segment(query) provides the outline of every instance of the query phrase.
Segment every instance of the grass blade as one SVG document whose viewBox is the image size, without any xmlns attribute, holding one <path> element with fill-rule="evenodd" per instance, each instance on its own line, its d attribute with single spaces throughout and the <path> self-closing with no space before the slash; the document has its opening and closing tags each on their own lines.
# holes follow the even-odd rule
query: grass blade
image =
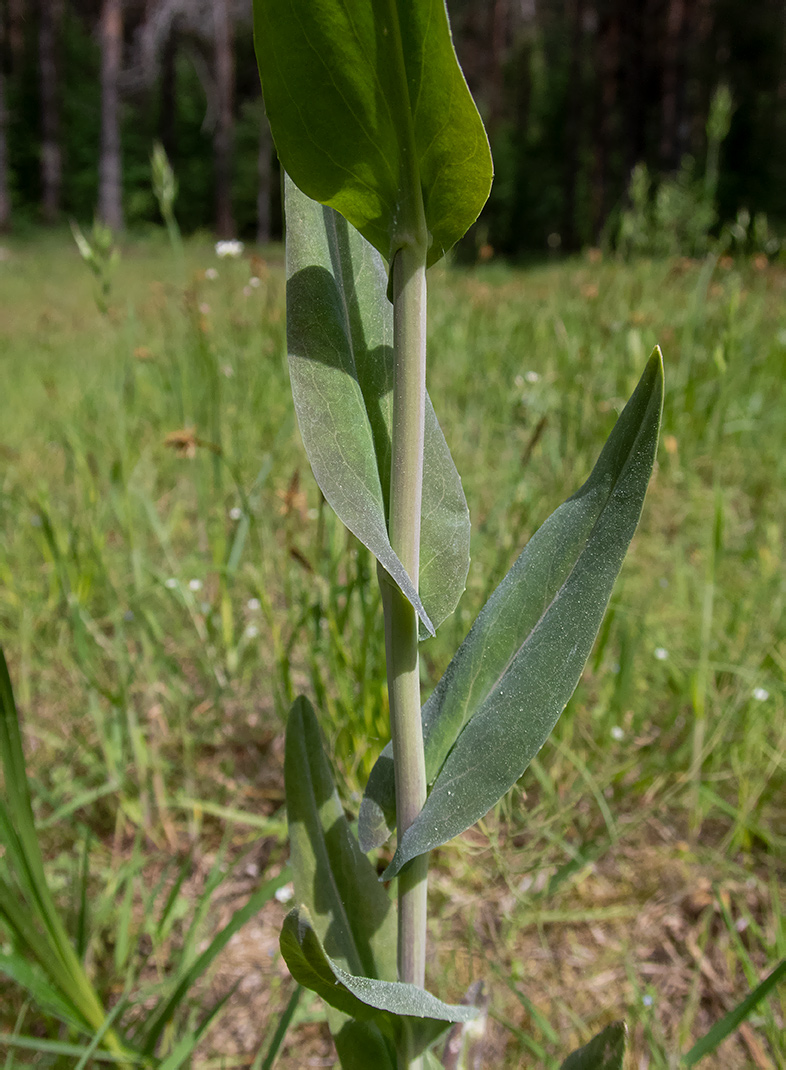
<svg viewBox="0 0 786 1070">
<path fill-rule="evenodd" d="M 148 1055 L 152 1055 L 165 1027 L 198 979 L 203 975 L 234 934 L 242 928 L 264 905 L 275 894 L 276 890 L 288 882 L 292 876 L 286 867 L 279 876 L 267 882 L 252 895 L 244 906 L 236 911 L 226 926 L 215 935 L 207 948 L 186 971 L 171 994 L 153 1013 L 147 1024 L 143 1050 Z"/>
<path fill-rule="evenodd" d="M 264 1049 L 260 1049 L 260 1052 L 250 1070 L 271 1070 L 295 1013 L 303 990 L 302 986 L 297 984 L 280 1019 L 263 1060 L 262 1055 Z"/>
<path fill-rule="evenodd" d="M 786 959 L 783 959 L 767 977 L 741 1002 L 710 1029 L 690 1050 L 682 1059 L 682 1065 L 688 1067 L 695 1065 L 698 1061 L 715 1050 L 719 1044 L 738 1028 L 753 1011 L 760 1001 L 768 996 L 786 974 Z"/>
</svg>

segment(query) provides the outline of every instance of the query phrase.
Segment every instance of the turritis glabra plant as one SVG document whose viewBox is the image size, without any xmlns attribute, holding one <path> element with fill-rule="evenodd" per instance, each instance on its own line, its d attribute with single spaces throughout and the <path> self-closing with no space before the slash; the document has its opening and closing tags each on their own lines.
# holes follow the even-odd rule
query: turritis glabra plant
<svg viewBox="0 0 786 1070">
<path fill-rule="evenodd" d="M 544 522 L 485 606 L 425 705 L 421 707 L 418 648 L 454 610 L 464 590 L 469 564 L 469 516 L 462 485 L 426 389 L 427 272 L 474 223 L 491 189 L 492 163 L 485 131 L 456 59 L 443 0 L 254 0 L 255 43 L 266 109 L 285 177 L 288 355 L 297 418 L 316 481 L 339 518 L 376 557 L 385 623 L 391 742 L 380 754 L 364 792 L 356 838 L 339 802 L 314 711 L 304 696 L 295 701 L 287 725 L 285 776 L 296 906 L 284 922 L 280 947 L 295 980 L 322 996 L 344 1070 L 417 1070 L 440 1065 L 434 1048 L 442 1033 L 476 1015 L 474 1007 L 446 1005 L 425 990 L 428 854 L 474 824 L 514 785 L 547 739 L 579 680 L 641 511 L 656 452 L 663 390 L 661 353 L 654 352 L 586 483 Z M 621 1067 L 625 1030 L 615 1025 L 567 1061 L 571 1068 Z M 385 844 L 395 829 L 397 848 L 380 881 L 367 853 Z M 396 910 L 386 887 L 396 888 Z"/>
</svg>

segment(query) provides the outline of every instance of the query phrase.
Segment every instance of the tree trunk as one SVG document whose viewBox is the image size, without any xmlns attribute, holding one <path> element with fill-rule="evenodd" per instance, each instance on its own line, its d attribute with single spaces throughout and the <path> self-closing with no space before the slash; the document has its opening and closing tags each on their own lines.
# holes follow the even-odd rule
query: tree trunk
<svg viewBox="0 0 786 1070">
<path fill-rule="evenodd" d="M 230 238 L 234 236 L 235 230 L 231 196 L 233 133 L 233 93 L 234 69 L 232 47 L 232 32 L 229 5 L 229 0 L 214 0 L 215 70 L 217 109 L 214 137 L 215 189 L 215 208 L 216 230 L 219 237 Z"/>
<path fill-rule="evenodd" d="M 11 72 L 15 75 L 23 64 L 25 48 L 25 27 L 28 17 L 25 0 L 8 0 L 8 47 L 10 55 Z"/>
<path fill-rule="evenodd" d="M 669 0 L 667 11 L 662 56 L 661 134 L 660 139 L 660 165 L 666 170 L 676 170 L 679 163 L 678 138 L 678 94 L 680 86 L 680 44 L 685 16 L 685 0 Z"/>
<path fill-rule="evenodd" d="M 0 11 L 0 232 L 9 230 L 11 221 L 11 208 L 8 175 L 7 133 L 8 123 L 8 113 L 6 103 L 6 88 L 5 84 L 6 72 L 5 21 L 2 16 L 4 12 Z"/>
<path fill-rule="evenodd" d="M 607 217 L 609 202 L 609 176 L 610 160 L 614 147 L 614 134 L 617 123 L 619 60 L 621 21 L 616 5 L 611 5 L 611 10 L 604 11 L 599 20 L 596 41 L 596 68 L 598 72 L 598 87 L 596 101 L 595 128 L 595 155 L 592 184 L 592 227 L 594 238 L 598 242 Z"/>
<path fill-rule="evenodd" d="M 119 74 L 121 66 L 123 41 L 122 0 L 103 0 L 100 25 L 101 47 L 101 142 L 100 146 L 98 216 L 101 221 L 116 231 L 121 230 L 124 224 L 122 201 L 122 175 L 119 106 Z"/>
<path fill-rule="evenodd" d="M 262 112 L 259 134 L 258 169 L 257 222 L 257 244 L 267 244 L 271 238 L 270 202 L 271 198 L 271 154 L 272 146 L 269 125 L 263 109 Z"/>
<path fill-rule="evenodd" d="M 41 149 L 42 215 L 45 222 L 51 224 L 57 221 L 60 210 L 62 179 L 62 157 L 60 141 L 60 130 L 58 48 L 63 9 L 61 0 L 40 0 L 39 13 L 39 64 L 40 86 L 41 128 L 42 137 Z"/>
<path fill-rule="evenodd" d="M 161 59 L 160 106 L 159 117 L 159 136 L 170 163 L 174 165 L 176 150 L 175 118 L 176 114 L 176 68 L 177 46 L 177 21 L 174 17 L 169 28 L 162 52 Z"/>
<path fill-rule="evenodd" d="M 577 246 L 576 209 L 576 190 L 579 161 L 579 148 L 583 127 L 583 80 L 582 73 L 583 29 L 585 15 L 584 0 L 573 0 L 570 10 L 570 54 L 567 97 L 568 105 L 565 122 L 564 171 L 564 192 L 562 230 L 563 247 L 572 250 Z"/>
</svg>

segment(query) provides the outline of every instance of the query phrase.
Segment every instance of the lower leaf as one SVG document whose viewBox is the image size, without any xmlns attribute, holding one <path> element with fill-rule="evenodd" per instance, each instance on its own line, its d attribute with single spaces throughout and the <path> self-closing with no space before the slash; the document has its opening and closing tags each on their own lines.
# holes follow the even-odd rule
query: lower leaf
<svg viewBox="0 0 786 1070">
<path fill-rule="evenodd" d="M 561 1070 L 622 1070 L 627 1036 L 627 1029 L 624 1022 L 615 1022 L 607 1027 L 586 1045 L 572 1053 L 562 1064 Z"/>
<path fill-rule="evenodd" d="M 471 1021 L 478 1013 L 474 1007 L 448 1005 L 414 985 L 352 975 L 339 967 L 330 959 L 313 927 L 307 910 L 303 907 L 294 909 L 285 919 L 280 940 L 282 954 L 294 979 L 319 995 L 332 1007 L 360 1022 L 372 1022 L 398 1046 L 405 1027 L 415 1055 L 419 1054 L 431 1045 L 451 1023 Z"/>
</svg>

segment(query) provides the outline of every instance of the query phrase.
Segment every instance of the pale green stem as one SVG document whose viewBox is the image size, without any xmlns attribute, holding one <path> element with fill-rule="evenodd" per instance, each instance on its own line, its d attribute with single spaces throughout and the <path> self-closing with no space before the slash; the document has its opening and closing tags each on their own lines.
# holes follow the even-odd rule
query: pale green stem
<svg viewBox="0 0 786 1070">
<path fill-rule="evenodd" d="M 418 582 L 424 434 L 426 349 L 426 255 L 425 242 L 399 249 L 393 265 L 395 379 L 394 384 L 390 505 L 390 542 L 416 586 Z M 389 579 L 381 584 L 385 614 L 387 667 L 394 760 L 398 835 L 402 835 L 416 818 L 426 801 L 426 779 L 421 720 L 418 656 L 418 620 L 413 606 Z M 425 977 L 428 855 L 423 855 L 404 868 L 398 877 L 398 980 L 424 987 Z M 417 1070 L 423 1063 L 404 1050 L 398 1053 L 400 1070 Z"/>
</svg>

